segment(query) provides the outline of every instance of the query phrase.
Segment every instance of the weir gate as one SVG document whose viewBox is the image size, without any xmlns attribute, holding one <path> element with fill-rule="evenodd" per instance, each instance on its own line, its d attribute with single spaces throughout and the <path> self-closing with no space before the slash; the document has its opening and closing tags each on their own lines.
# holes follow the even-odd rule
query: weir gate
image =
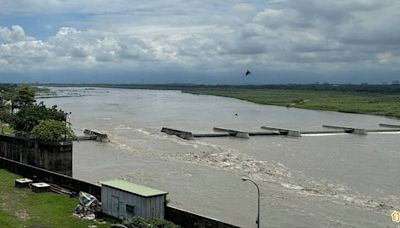
<svg viewBox="0 0 400 228">
<path fill-rule="evenodd" d="M 192 140 L 196 138 L 213 137 L 229 137 L 244 138 L 246 139 L 252 136 L 283 136 L 300 137 L 303 135 L 309 135 L 338 134 L 342 133 L 362 135 L 366 135 L 370 132 L 380 133 L 391 132 L 400 132 L 400 125 L 386 124 L 380 124 L 378 125 L 383 128 L 371 129 L 365 129 L 346 126 L 326 125 L 322 125 L 323 128 L 332 129 L 330 130 L 304 131 L 276 127 L 264 126 L 259 127 L 264 131 L 254 132 L 249 132 L 240 130 L 215 127 L 213 129 L 214 132 L 210 133 L 193 133 L 189 131 L 180 130 L 171 128 L 163 127 L 160 131 L 170 135 L 174 135 L 187 140 Z"/>
</svg>

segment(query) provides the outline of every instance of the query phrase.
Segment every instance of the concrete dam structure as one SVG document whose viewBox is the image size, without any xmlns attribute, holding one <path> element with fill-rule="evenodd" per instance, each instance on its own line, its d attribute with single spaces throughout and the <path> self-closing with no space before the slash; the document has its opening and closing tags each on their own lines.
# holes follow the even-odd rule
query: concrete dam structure
<svg viewBox="0 0 400 228">
<path fill-rule="evenodd" d="M 59 142 L 41 142 L 36 140 L 0 135 L 0 157 L 2 157 L 16 161 L 62 174 L 68 176 L 72 176 L 72 155 L 73 145 L 71 141 Z"/>
<path fill-rule="evenodd" d="M 362 135 L 366 135 L 370 132 L 380 133 L 389 132 L 400 132 L 400 125 L 396 125 L 380 124 L 381 127 L 385 127 L 388 129 L 364 129 L 344 126 L 328 125 L 322 125 L 322 127 L 327 128 L 334 129 L 332 130 L 301 131 L 289 129 L 266 126 L 262 126 L 260 128 L 268 131 L 256 132 L 249 132 L 238 130 L 216 127 L 212 128 L 215 133 L 193 133 L 189 131 L 185 131 L 176 129 L 163 127 L 161 131 L 169 135 L 174 135 L 187 140 L 192 140 L 196 138 L 215 137 L 232 137 L 248 139 L 252 136 L 278 136 L 301 137 L 302 135 L 321 134 L 331 134 L 344 133 Z"/>
</svg>

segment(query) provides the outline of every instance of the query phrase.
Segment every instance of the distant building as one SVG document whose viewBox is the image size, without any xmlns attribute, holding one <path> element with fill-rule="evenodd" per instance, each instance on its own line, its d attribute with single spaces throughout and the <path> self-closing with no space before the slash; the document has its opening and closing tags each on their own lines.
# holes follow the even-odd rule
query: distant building
<svg viewBox="0 0 400 228">
<path fill-rule="evenodd" d="M 148 219 L 158 218 L 163 219 L 165 214 L 166 198 L 167 192 L 162 191 L 121 180 L 112 180 L 110 181 L 102 182 L 101 195 L 102 209 L 105 214 L 118 218 L 127 219 L 139 216 Z"/>
<path fill-rule="evenodd" d="M 400 84 L 399 80 L 394 80 L 393 82 L 392 80 L 392 85 L 399 85 Z"/>
</svg>

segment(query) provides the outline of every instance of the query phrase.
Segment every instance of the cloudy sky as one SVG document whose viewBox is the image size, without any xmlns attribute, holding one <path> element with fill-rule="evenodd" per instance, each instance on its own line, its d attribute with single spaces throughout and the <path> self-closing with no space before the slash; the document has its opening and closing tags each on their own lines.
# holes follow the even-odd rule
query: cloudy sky
<svg viewBox="0 0 400 228">
<path fill-rule="evenodd" d="M 346 83 L 357 83 L 361 82 L 378 83 L 400 79 L 400 0 L 223 0 L 112 0 L 0 0 L 0 81 L 93 82 L 148 83 L 246 83 L 250 84 L 277 83 L 339 82 Z M 244 74 L 248 68 L 253 74 L 246 78 Z"/>
</svg>

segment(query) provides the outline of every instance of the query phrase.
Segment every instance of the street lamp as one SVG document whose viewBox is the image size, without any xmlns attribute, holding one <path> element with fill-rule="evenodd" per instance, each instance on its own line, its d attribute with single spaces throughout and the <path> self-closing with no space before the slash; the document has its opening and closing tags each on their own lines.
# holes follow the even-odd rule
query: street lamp
<svg viewBox="0 0 400 228">
<path fill-rule="evenodd" d="M 249 181 L 255 185 L 257 189 L 258 195 L 258 211 L 256 223 L 258 228 L 260 227 L 260 193 L 258 185 L 252 180 L 247 177 L 242 177 L 242 179 L 241 177 L 242 181 Z"/>
</svg>

